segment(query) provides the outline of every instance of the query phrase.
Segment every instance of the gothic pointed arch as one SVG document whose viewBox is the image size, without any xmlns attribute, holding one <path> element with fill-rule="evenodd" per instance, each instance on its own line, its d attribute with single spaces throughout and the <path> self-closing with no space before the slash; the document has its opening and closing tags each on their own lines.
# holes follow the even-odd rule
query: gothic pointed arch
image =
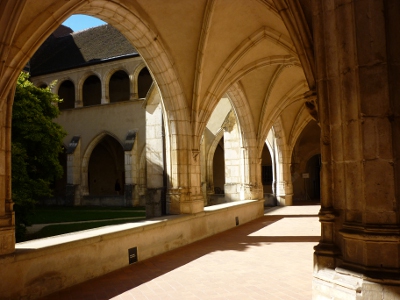
<svg viewBox="0 0 400 300">
<path fill-rule="evenodd" d="M 107 195 L 114 194 L 114 185 L 117 178 L 123 187 L 124 177 L 124 153 L 122 143 L 112 134 L 108 132 L 102 132 L 95 137 L 88 145 L 82 158 L 81 175 L 81 188 L 83 196 L 90 195 Z"/>
<path fill-rule="evenodd" d="M 221 191 L 223 191 L 223 186 L 225 183 L 225 175 L 223 175 L 223 178 L 215 178 L 216 172 L 224 171 L 225 166 L 223 162 L 224 161 L 223 156 L 223 140 L 224 130 L 221 128 L 217 133 L 209 148 L 208 153 L 206 159 L 206 169 L 207 175 L 206 173 L 207 191 L 210 193 L 217 193 L 215 189 L 217 187 Z M 216 166 L 216 159 L 219 159 L 220 165 Z M 221 155 L 222 152 L 222 157 Z"/>
<path fill-rule="evenodd" d="M 138 94 L 138 98 L 146 98 L 147 95 L 153 83 L 153 80 L 151 75 L 147 67 L 144 67 L 139 73 L 137 79 Z"/>
</svg>

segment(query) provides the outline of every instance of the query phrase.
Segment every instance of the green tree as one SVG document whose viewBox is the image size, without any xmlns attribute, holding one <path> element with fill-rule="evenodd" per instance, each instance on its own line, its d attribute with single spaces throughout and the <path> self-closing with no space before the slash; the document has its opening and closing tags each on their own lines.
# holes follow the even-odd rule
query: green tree
<svg viewBox="0 0 400 300">
<path fill-rule="evenodd" d="M 12 123 L 12 192 L 16 217 L 16 237 L 19 242 L 23 237 L 27 226 L 31 225 L 31 218 L 34 212 L 35 203 L 52 195 L 51 183 L 57 178 L 61 178 L 63 170 L 57 157 L 62 150 L 62 139 L 66 134 L 60 125 L 53 121 L 59 114 L 58 106 L 54 104 L 61 101 L 56 94 L 51 93 L 50 88 L 39 88 L 35 86 L 28 80 L 29 75 L 22 71 L 18 78 L 13 106 Z"/>
</svg>

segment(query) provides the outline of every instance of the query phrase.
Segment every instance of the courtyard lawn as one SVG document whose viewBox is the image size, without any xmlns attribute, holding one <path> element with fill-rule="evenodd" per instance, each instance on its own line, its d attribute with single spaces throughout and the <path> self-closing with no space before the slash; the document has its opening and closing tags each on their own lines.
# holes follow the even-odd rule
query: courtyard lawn
<svg viewBox="0 0 400 300">
<path fill-rule="evenodd" d="M 135 222 L 145 219 L 145 208 L 143 207 L 91 207 L 37 207 L 35 210 L 35 215 L 33 221 L 33 225 L 49 224 L 37 231 L 26 235 L 25 240 L 29 240 L 43 238 L 68 233 L 90 229 L 104 226 Z"/>
<path fill-rule="evenodd" d="M 35 213 L 32 224 L 47 224 L 51 223 L 74 222 L 96 220 L 101 220 L 136 217 L 145 217 L 145 207 L 60 207 L 38 207 L 35 209 Z"/>
</svg>

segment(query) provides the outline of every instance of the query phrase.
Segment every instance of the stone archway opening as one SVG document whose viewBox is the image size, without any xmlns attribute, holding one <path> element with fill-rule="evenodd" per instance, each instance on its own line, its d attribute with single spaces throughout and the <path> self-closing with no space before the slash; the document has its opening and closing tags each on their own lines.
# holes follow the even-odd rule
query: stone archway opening
<svg viewBox="0 0 400 300">
<path fill-rule="evenodd" d="M 61 84 L 58 90 L 58 94 L 60 99 L 63 101 L 59 103 L 58 106 L 60 110 L 71 109 L 75 107 L 75 86 L 73 82 L 69 80 L 64 80 Z"/>
<path fill-rule="evenodd" d="M 322 155 L 318 154 L 310 158 L 307 163 L 306 173 L 309 176 L 305 176 L 304 181 L 305 192 L 306 194 L 306 199 L 313 201 L 319 202 L 320 200 L 320 182 L 321 160 L 321 156 Z"/>
<path fill-rule="evenodd" d="M 224 155 L 225 157 L 224 144 L 224 138 L 223 135 L 218 143 L 214 153 L 213 162 L 213 169 L 214 189 L 214 193 L 217 195 L 223 195 L 224 193 L 225 177 L 225 162 Z"/>
<path fill-rule="evenodd" d="M 276 205 L 276 201 L 274 196 L 273 185 L 274 177 L 272 157 L 270 151 L 267 146 L 265 142 L 264 144 L 261 156 L 261 176 L 263 189 L 263 193 L 265 202 L 264 201 L 264 206 L 274 206 Z"/>
<path fill-rule="evenodd" d="M 114 73 L 111 77 L 109 83 L 109 91 L 110 103 L 124 101 L 126 101 L 130 99 L 130 82 L 128 74 L 124 71 L 123 70 L 119 70 Z"/>
<path fill-rule="evenodd" d="M 123 196 L 124 192 L 124 151 L 120 143 L 111 136 L 107 135 L 95 146 L 90 156 L 88 168 L 88 182 L 89 196 L 99 197 L 98 196 L 104 197 L 111 196 Z M 115 187 L 117 181 L 118 181 L 120 188 L 118 192 Z M 117 206 L 117 203 L 113 204 Z"/>
<path fill-rule="evenodd" d="M 319 172 L 321 159 L 320 140 L 320 128 L 317 122 L 312 119 L 304 128 L 297 140 L 292 152 L 291 163 L 291 175 L 293 186 L 293 204 L 310 201 L 319 201 L 320 181 L 320 176 Z"/>
<path fill-rule="evenodd" d="M 152 76 L 151 75 L 148 69 L 145 66 L 140 72 L 138 76 L 138 97 L 141 98 L 146 98 L 146 96 L 153 82 Z"/>
<path fill-rule="evenodd" d="M 95 75 L 90 75 L 84 82 L 82 92 L 83 101 L 83 105 L 85 106 L 100 105 L 101 103 L 102 94 L 101 87 L 101 82 L 99 78 Z"/>
</svg>

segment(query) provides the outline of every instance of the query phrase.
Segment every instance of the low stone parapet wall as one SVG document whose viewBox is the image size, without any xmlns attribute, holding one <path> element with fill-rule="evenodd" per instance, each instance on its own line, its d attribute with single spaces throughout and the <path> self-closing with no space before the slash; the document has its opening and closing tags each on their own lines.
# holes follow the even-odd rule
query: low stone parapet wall
<svg viewBox="0 0 400 300">
<path fill-rule="evenodd" d="M 127 202 L 125 199 L 124 195 L 110 195 L 108 196 L 84 196 L 81 201 L 81 205 L 84 206 L 113 206 L 117 207 L 118 206 L 122 207 L 127 206 L 131 206 L 131 201 Z"/>
<path fill-rule="evenodd" d="M 0 299 L 36 299 L 51 293 L 105 274 L 129 265 L 130 259 L 140 261 L 213 235 L 250 221 L 262 216 L 264 212 L 263 200 L 248 200 L 222 204 L 204 208 L 203 212 L 191 215 L 185 215 L 165 216 L 140 222 L 109 226 L 16 244 L 16 251 L 12 254 L 0 256 Z M 137 250 L 135 256 L 128 250 Z"/>
</svg>

